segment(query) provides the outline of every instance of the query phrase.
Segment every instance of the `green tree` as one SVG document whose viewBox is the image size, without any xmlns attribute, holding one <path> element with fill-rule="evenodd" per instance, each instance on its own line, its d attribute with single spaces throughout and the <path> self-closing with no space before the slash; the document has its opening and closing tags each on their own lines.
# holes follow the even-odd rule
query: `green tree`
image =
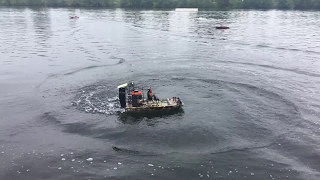
<svg viewBox="0 0 320 180">
<path fill-rule="evenodd" d="M 230 0 L 231 7 L 237 9 L 243 8 L 242 7 L 243 1 L 241 0 Z"/>
<path fill-rule="evenodd" d="M 214 3 L 210 0 L 198 0 L 197 3 L 197 7 L 200 8 L 214 8 Z"/>
<path fill-rule="evenodd" d="M 313 9 L 312 2 L 312 0 L 295 0 L 295 9 L 302 9 L 300 10 L 309 9 Z"/>
<path fill-rule="evenodd" d="M 274 4 L 272 0 L 243 0 L 243 8 L 250 9 L 270 9 L 272 8 Z"/>
<path fill-rule="evenodd" d="M 220 8 L 224 9 L 229 8 L 232 6 L 232 5 L 229 0 L 216 0 L 217 4 L 217 7 Z"/>
<path fill-rule="evenodd" d="M 142 0 L 141 5 L 142 8 L 153 8 L 153 0 Z"/>
<path fill-rule="evenodd" d="M 294 5 L 293 1 L 291 0 L 278 0 L 277 8 L 280 9 L 293 9 Z"/>
</svg>

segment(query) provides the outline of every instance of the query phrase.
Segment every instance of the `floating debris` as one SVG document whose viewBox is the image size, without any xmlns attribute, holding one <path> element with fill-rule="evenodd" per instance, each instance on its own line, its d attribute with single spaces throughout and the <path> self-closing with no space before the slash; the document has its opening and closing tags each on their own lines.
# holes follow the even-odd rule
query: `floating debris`
<svg viewBox="0 0 320 180">
<path fill-rule="evenodd" d="M 73 162 L 76 160 L 74 159 L 70 160 Z"/>
<path fill-rule="evenodd" d="M 123 163 L 119 162 L 118 161 L 118 165 L 121 165 Z"/>
<path fill-rule="evenodd" d="M 230 27 L 226 26 L 216 26 L 216 29 L 230 29 Z"/>
<path fill-rule="evenodd" d="M 63 158 L 60 160 L 64 161 L 67 159 Z"/>
<path fill-rule="evenodd" d="M 151 164 L 148 164 L 148 166 L 153 167 L 155 165 Z"/>
<path fill-rule="evenodd" d="M 62 168 L 63 167 L 58 167 L 58 170 L 61 170 Z"/>
<path fill-rule="evenodd" d="M 89 159 L 85 159 L 88 161 L 93 161 L 93 158 L 87 158 Z"/>
<path fill-rule="evenodd" d="M 251 173 L 251 176 L 254 176 L 254 173 Z"/>
</svg>

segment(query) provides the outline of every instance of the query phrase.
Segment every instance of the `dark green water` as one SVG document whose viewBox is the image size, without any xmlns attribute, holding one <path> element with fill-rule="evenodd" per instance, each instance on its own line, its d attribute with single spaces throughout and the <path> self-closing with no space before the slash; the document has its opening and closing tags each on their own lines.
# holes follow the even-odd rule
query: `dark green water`
<svg viewBox="0 0 320 180">
<path fill-rule="evenodd" d="M 320 173 L 320 95 L 320 11 L 201 11 L 197 13 L 179 13 L 172 11 L 145 11 L 86 9 L 28 9 L 0 8 L 0 170 L 0 179 L 280 179 L 319 179 Z M 185 104 L 184 111 L 179 113 L 152 117 L 129 117 L 119 113 L 120 109 L 117 100 L 117 85 L 133 80 L 145 89 L 151 86 L 158 97 L 179 96 Z M 230 26 L 229 30 L 215 30 L 218 25 Z M 68 19 L 72 15 L 79 15 L 80 19 Z M 114 151 L 113 146 L 119 147 L 123 151 Z"/>
</svg>

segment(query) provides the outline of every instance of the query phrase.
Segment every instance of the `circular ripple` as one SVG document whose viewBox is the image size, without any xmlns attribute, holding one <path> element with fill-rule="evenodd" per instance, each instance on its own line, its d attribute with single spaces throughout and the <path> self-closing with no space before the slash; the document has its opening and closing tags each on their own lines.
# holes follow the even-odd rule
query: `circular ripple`
<svg viewBox="0 0 320 180">
<path fill-rule="evenodd" d="M 118 112 L 122 112 L 122 110 L 119 103 L 118 97 L 115 90 L 109 86 L 105 84 L 95 84 L 97 85 L 92 85 L 84 87 L 78 90 L 76 94 L 75 98 L 72 104 L 78 109 L 82 111 L 84 111 L 88 113 L 100 113 L 110 115 L 115 114 Z M 114 87 L 116 86 L 111 86 Z"/>
</svg>

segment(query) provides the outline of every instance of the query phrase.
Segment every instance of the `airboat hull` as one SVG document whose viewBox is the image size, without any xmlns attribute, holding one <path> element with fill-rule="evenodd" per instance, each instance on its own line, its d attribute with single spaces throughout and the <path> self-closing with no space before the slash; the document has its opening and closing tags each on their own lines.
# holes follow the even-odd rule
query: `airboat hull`
<svg viewBox="0 0 320 180">
<path fill-rule="evenodd" d="M 143 101 L 139 107 L 135 107 L 131 105 L 133 104 L 127 103 L 125 110 L 127 112 L 159 112 L 163 111 L 164 112 L 178 110 L 182 108 L 183 104 L 181 101 L 177 101 L 172 99 L 165 99 L 167 100 L 153 101 Z"/>
</svg>

